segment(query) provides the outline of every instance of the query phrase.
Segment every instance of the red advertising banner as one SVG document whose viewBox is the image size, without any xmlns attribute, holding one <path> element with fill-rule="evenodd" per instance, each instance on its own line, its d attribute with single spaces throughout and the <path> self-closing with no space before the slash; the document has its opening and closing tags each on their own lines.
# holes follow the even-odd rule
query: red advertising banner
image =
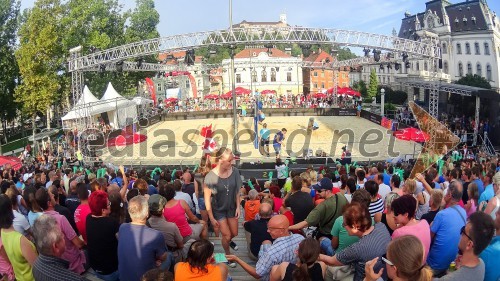
<svg viewBox="0 0 500 281">
<path fill-rule="evenodd" d="M 145 79 L 148 86 L 148 89 L 151 95 L 151 98 L 154 102 L 154 106 L 158 105 L 157 104 L 156 94 L 153 81 L 152 82 L 151 78 L 147 78 Z"/>
</svg>

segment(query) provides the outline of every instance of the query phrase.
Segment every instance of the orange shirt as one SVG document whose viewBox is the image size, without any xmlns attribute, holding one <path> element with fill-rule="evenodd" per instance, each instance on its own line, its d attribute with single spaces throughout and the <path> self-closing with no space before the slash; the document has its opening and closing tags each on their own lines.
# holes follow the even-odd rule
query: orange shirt
<svg viewBox="0 0 500 281">
<path fill-rule="evenodd" d="M 256 215 L 259 211 L 260 206 L 260 202 L 257 198 L 257 200 L 249 200 L 245 202 L 244 211 L 245 209 L 245 221 L 247 221 L 254 220 Z"/>
<path fill-rule="evenodd" d="M 180 262 L 176 265 L 175 274 L 175 281 L 195 280 L 200 281 L 223 281 L 221 271 L 219 266 L 211 264 L 206 264 L 207 273 L 202 272 L 195 268 L 191 269 L 190 265 L 186 262 Z"/>
</svg>

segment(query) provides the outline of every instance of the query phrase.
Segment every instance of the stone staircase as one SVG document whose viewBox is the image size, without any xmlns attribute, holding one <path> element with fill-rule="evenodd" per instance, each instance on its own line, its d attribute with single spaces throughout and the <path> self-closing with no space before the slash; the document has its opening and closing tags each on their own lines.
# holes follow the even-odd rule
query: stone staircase
<svg viewBox="0 0 500 281">
<path fill-rule="evenodd" d="M 237 256 L 246 262 L 250 265 L 255 267 L 255 261 L 251 260 L 248 254 L 249 249 L 248 249 L 246 240 L 245 235 L 245 230 L 243 227 L 243 214 L 240 218 L 238 229 L 238 236 L 231 240 L 236 243 L 238 247 L 238 252 L 231 249 L 231 253 Z M 234 281 L 257 280 L 247 273 L 242 267 L 237 264 L 236 268 L 228 267 L 230 275 Z M 225 253 L 222 247 L 220 238 L 215 237 L 213 233 L 210 233 L 209 240 L 213 242 L 215 246 L 214 253 Z"/>
</svg>

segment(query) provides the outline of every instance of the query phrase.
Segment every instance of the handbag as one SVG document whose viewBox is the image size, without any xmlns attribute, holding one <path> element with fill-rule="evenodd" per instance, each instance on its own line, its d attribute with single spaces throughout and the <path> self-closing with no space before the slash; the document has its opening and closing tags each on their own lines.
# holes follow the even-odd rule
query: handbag
<svg viewBox="0 0 500 281">
<path fill-rule="evenodd" d="M 327 276 L 329 277 L 331 276 L 333 280 L 341 280 L 353 274 L 354 270 L 354 266 L 352 265 L 344 265 L 342 266 L 329 266 L 327 270 L 328 271 Z"/>
</svg>

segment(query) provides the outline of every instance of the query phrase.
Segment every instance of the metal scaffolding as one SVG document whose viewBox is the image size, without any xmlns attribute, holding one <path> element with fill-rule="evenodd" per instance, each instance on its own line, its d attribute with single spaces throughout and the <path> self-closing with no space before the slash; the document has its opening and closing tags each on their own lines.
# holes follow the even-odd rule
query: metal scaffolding
<svg viewBox="0 0 500 281">
<path fill-rule="evenodd" d="M 277 44 L 281 43 L 288 44 L 333 44 L 340 46 L 366 47 L 398 53 L 406 53 L 412 56 L 426 58 L 439 58 L 441 54 L 439 45 L 433 42 L 427 43 L 390 36 L 374 34 L 364 32 L 332 29 L 294 27 L 286 27 L 284 28 L 235 28 L 228 30 L 208 31 L 177 35 L 159 38 L 128 44 L 79 57 L 71 58 L 69 62 L 69 71 L 71 72 L 113 62 L 123 61 L 127 59 L 155 54 L 162 52 L 169 52 L 205 46 L 226 46 L 238 44 L 261 44 L 266 43 Z"/>
</svg>

